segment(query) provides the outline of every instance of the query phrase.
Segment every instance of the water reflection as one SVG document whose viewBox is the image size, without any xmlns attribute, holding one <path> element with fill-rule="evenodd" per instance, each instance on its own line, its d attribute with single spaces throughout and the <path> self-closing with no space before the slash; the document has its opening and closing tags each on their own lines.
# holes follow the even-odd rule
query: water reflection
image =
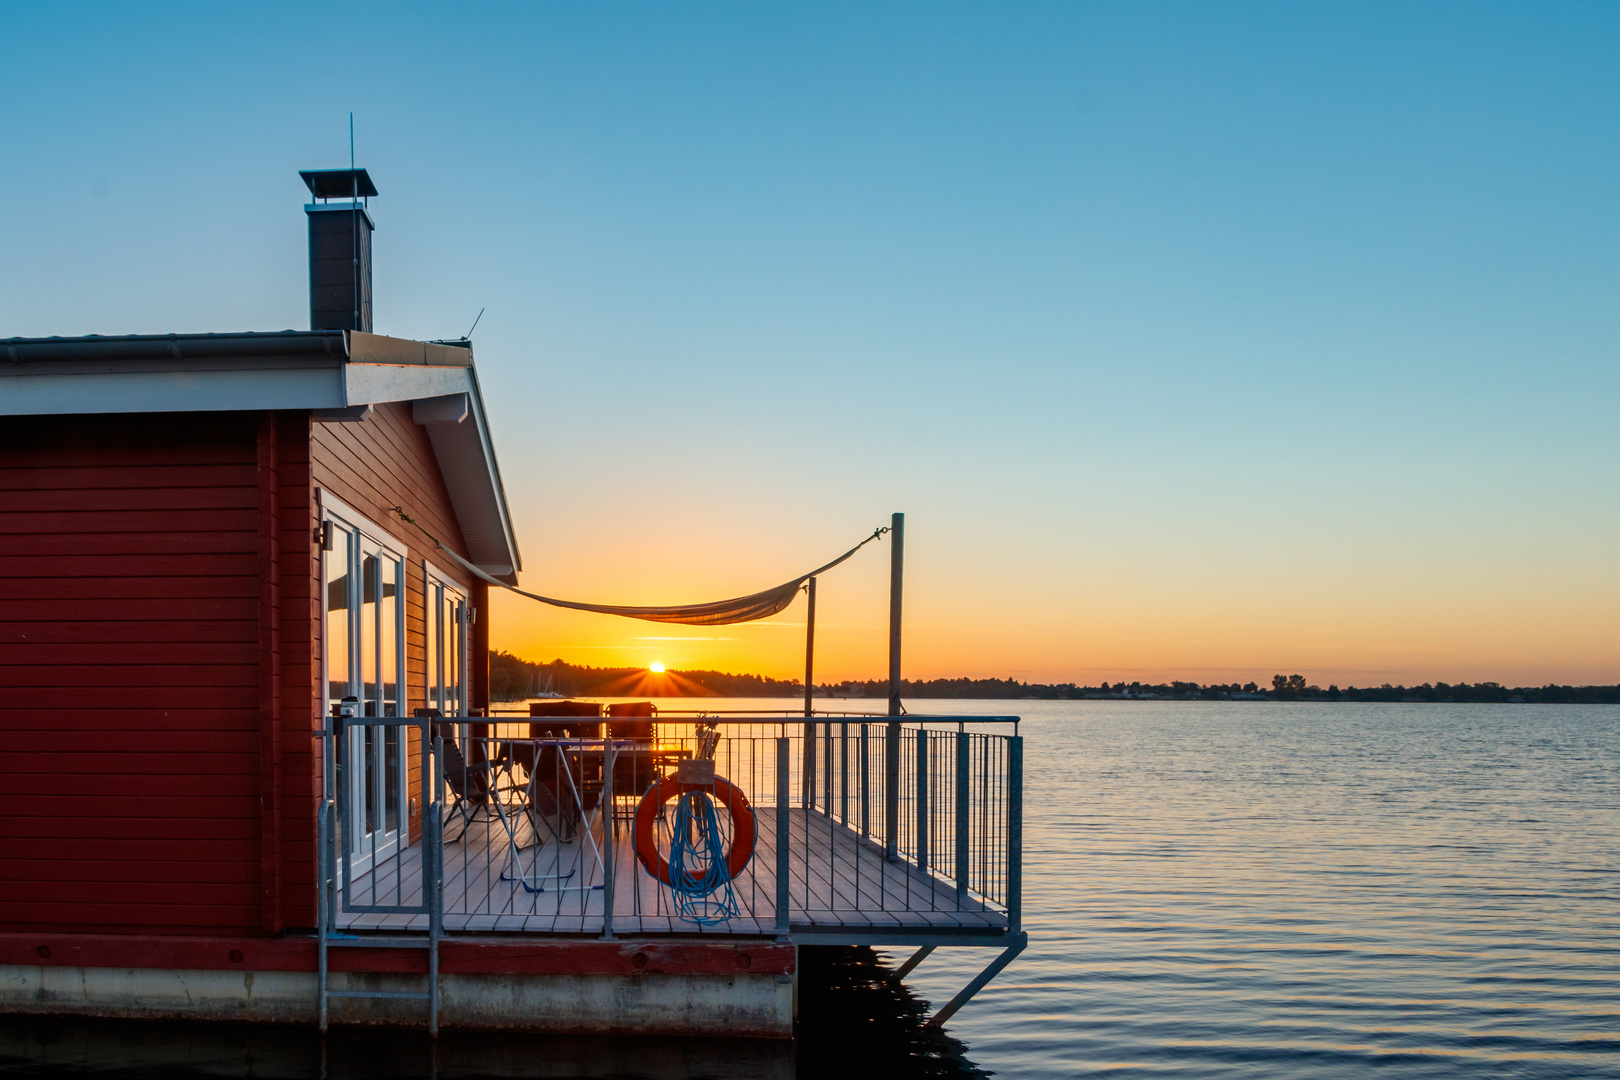
<svg viewBox="0 0 1620 1080">
<path fill-rule="evenodd" d="M 0 1016 L 0 1077 L 90 1077 L 123 1080 L 247 1077 L 293 1080 L 379 1080 L 396 1077 L 487 1077 L 789 1080 L 879 1075 L 900 1080 L 986 1076 L 965 1059 L 960 1042 L 923 1026 L 927 1006 L 892 978 L 878 955 L 866 948 L 808 948 L 801 950 L 800 1022 L 797 1040 L 548 1036 L 446 1031 L 435 1044 L 422 1031 L 336 1029 L 324 1042 L 312 1028 L 262 1025 L 195 1024 Z"/>
</svg>

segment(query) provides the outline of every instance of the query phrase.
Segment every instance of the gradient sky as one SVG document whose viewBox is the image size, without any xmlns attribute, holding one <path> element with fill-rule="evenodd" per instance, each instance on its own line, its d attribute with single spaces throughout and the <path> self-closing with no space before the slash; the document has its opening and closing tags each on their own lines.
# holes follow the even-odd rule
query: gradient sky
<svg viewBox="0 0 1620 1080">
<path fill-rule="evenodd" d="M 0 336 L 307 327 L 302 169 L 347 166 L 347 114 L 356 112 L 358 159 L 376 178 L 376 328 L 403 337 L 453 337 L 487 307 L 474 344 L 531 590 L 600 602 L 681 603 L 738 595 L 793 577 L 907 511 L 907 675 L 1224 681 L 1299 672 L 1318 683 L 1620 681 L 1616 392 L 1620 225 L 1620 8 L 1608 4 L 606 5 L 421 6 L 51 5 L 1 2 Z M 535 658 L 802 673 L 802 605 L 765 624 L 705 631 L 560 612 L 510 597 L 497 600 L 493 644 Z M 839 679 L 884 673 L 887 550 L 878 546 L 822 580 L 817 675 Z"/>
</svg>

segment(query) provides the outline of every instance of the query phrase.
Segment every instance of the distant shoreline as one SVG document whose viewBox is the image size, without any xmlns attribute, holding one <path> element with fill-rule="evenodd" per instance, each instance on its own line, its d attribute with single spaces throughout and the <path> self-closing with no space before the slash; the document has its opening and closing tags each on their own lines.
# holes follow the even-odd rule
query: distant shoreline
<svg viewBox="0 0 1620 1080">
<path fill-rule="evenodd" d="M 1508 687 L 1492 682 L 1470 684 L 1426 683 L 1411 687 L 1386 684 L 1371 688 L 1316 686 L 1300 675 L 1277 675 L 1268 687 L 1256 683 L 1202 684 L 1182 680 L 1156 684 L 1103 682 L 1099 685 L 1022 683 L 1014 679 L 967 679 L 903 680 L 900 694 L 905 699 L 1007 700 L 1290 701 L 1408 703 L 1620 704 L 1620 685 Z M 557 661 L 537 664 L 498 650 L 491 653 L 491 698 L 506 702 L 528 700 L 548 693 L 583 697 L 758 698 L 803 698 L 804 688 L 800 680 L 781 680 L 764 676 L 695 669 L 652 673 L 640 667 L 597 668 Z M 813 686 L 812 697 L 819 700 L 887 700 L 887 680 L 851 681 Z"/>
</svg>

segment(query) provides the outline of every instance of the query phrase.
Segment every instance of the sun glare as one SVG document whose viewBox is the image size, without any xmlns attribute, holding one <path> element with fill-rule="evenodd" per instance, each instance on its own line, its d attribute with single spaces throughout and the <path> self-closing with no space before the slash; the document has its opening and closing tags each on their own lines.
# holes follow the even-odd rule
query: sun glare
<svg viewBox="0 0 1620 1080">
<path fill-rule="evenodd" d="M 654 662 L 650 665 L 649 670 L 654 673 L 663 673 L 665 670 L 665 665 L 661 662 Z"/>
</svg>

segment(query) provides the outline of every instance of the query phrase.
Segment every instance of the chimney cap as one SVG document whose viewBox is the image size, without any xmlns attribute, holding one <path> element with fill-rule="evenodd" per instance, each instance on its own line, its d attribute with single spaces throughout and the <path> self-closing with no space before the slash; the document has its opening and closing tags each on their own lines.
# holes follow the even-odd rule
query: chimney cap
<svg viewBox="0 0 1620 1080">
<path fill-rule="evenodd" d="M 378 193 L 366 170 L 362 169 L 300 171 L 299 175 L 307 185 L 313 197 L 320 199 L 333 198 L 376 197 Z"/>
</svg>

